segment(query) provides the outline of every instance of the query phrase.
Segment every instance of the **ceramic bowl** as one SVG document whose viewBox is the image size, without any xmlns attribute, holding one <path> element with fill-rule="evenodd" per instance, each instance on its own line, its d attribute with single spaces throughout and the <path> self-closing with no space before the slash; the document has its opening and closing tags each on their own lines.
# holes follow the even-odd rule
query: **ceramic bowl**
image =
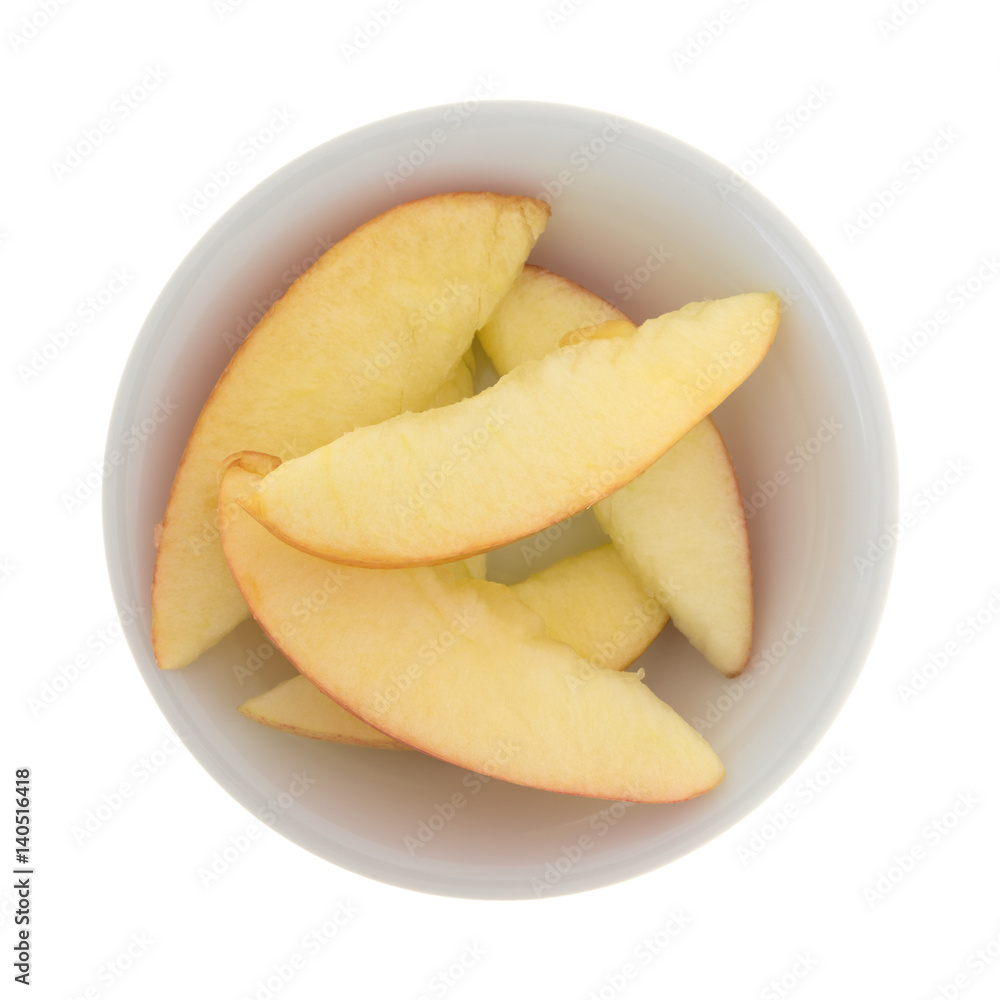
<svg viewBox="0 0 1000 1000">
<path fill-rule="evenodd" d="M 533 899 L 605 886 L 662 867 L 719 835 L 762 803 L 808 757 L 847 699 L 875 635 L 887 591 L 892 551 L 878 542 L 898 512 L 894 440 L 884 391 L 868 341 L 836 280 L 804 238 L 776 208 L 722 165 L 668 135 L 597 111 L 542 103 L 503 101 L 419 110 L 374 123 L 330 141 L 281 168 L 227 211 L 181 263 L 151 310 L 124 370 L 109 429 L 108 454 L 166 401 L 177 409 L 110 476 L 103 496 L 106 552 L 116 602 L 145 609 L 125 628 L 136 663 L 171 727 L 224 789 L 287 838 L 336 865 L 397 886 L 460 897 Z M 669 626 L 639 661 L 652 688 L 705 734 L 728 768 L 724 783 L 709 793 L 680 805 L 627 805 L 540 791 L 484 778 L 418 753 L 369 750 L 315 741 L 267 729 L 237 714 L 236 705 L 291 673 L 250 621 L 191 666 L 176 672 L 159 672 L 152 655 L 149 612 L 154 526 L 162 517 L 178 460 L 201 407 L 234 348 L 273 299 L 324 249 L 371 217 L 397 203 L 448 190 L 491 190 L 545 197 L 552 205 L 552 219 L 530 258 L 612 300 L 637 322 L 695 300 L 754 290 L 777 290 L 785 304 L 775 344 L 760 368 L 714 414 L 731 452 L 746 502 L 754 568 L 755 636 L 752 664 L 740 679 L 723 679 Z M 597 531 L 584 519 L 533 549 L 546 560 L 593 545 Z M 542 567 L 509 550 L 491 560 L 491 575 L 505 583 Z"/>
</svg>

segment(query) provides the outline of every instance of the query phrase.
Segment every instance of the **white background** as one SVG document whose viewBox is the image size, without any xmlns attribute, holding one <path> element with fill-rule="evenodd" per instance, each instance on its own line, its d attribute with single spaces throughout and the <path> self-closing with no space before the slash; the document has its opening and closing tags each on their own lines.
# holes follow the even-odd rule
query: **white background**
<svg viewBox="0 0 1000 1000">
<path fill-rule="evenodd" d="M 305 966 L 272 994 L 283 997 L 591 997 L 826 997 L 995 997 L 1000 991 L 997 721 L 1000 573 L 996 563 L 997 279 L 959 291 L 1000 248 L 997 119 L 999 10 L 986 0 L 692 2 L 681 6 L 629 0 L 583 2 L 516 0 L 490 6 L 452 0 L 402 0 L 378 36 L 352 55 L 342 46 L 384 1 L 177 0 L 169 4 L 70 0 L 45 25 L 42 4 L 7 0 L 0 15 L 4 154 L 0 160 L 4 460 L 0 584 L 10 696 L 3 704 L 5 812 L 13 816 L 13 767 L 33 768 L 33 986 L 47 997 L 252 997 L 297 952 Z M 894 583 L 879 637 L 851 700 L 810 759 L 771 800 L 711 844 L 667 868 L 612 888 L 572 897 L 513 903 L 469 902 L 402 891 L 335 869 L 266 829 L 223 877 L 205 887 L 197 872 L 247 828 L 248 816 L 183 749 L 152 761 L 168 730 L 120 638 L 105 570 L 98 492 L 67 509 L 76 483 L 99 465 L 116 385 L 135 335 L 160 288 L 196 240 L 234 201 L 288 160 L 343 131 L 409 109 L 464 100 L 488 79 L 493 98 L 546 100 L 589 106 L 659 128 L 744 171 L 793 220 L 833 269 L 862 318 L 884 375 L 898 434 L 902 510 L 915 518 L 897 548 Z M 295 117 L 194 219 L 178 211 L 277 109 Z M 129 282 L 36 379 L 18 370 L 119 269 Z M 115 127 L 78 167 L 56 176 L 67 146 L 108 115 Z M 125 779 L 135 792 L 94 837 L 72 832 Z M 303 939 L 343 902 L 358 912 L 333 940 L 307 949 Z M 917 696 L 901 693 L 912 673 L 949 642 L 955 654 Z M 125 118 L 109 112 L 118 95 L 141 82 L 151 67 L 165 77 Z M 50 706 L 31 702 L 81 652 L 91 663 Z M 896 200 L 859 236 L 844 228 L 897 179 Z M 11 977 L 12 893 L 6 877 L 0 890 L 5 981 Z M 809 802 L 805 787 L 836 751 L 851 763 Z M 673 911 L 686 925 L 648 962 L 642 942 L 666 927 Z M 752 851 L 769 818 L 791 804 L 796 814 L 763 851 Z M 732 14 L 699 54 L 689 39 L 726 9 Z M 440 977 L 466 950 L 481 954 L 452 986 Z M 793 128 L 777 124 L 812 94 L 824 94 Z M 0 821 L 0 858 L 6 866 L 14 831 Z M 939 309 L 944 319 L 933 339 L 918 333 Z M 893 358 L 907 340 L 920 347 L 911 359 Z M 26 39 L 25 15 L 44 25 Z M 631 961 L 639 976 L 618 979 Z"/>
</svg>

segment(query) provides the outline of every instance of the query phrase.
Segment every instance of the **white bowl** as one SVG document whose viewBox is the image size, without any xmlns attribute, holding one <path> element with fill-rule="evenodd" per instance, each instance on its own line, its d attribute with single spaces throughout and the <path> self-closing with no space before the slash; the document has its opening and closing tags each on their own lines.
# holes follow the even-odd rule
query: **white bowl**
<svg viewBox="0 0 1000 1000">
<path fill-rule="evenodd" d="M 141 605 L 144 614 L 125 628 L 137 666 L 171 726 L 224 789 L 289 839 L 339 866 L 405 888 L 465 897 L 529 899 L 604 886 L 663 866 L 717 836 L 764 801 L 810 753 L 842 707 L 862 667 L 880 619 L 890 577 L 891 553 L 860 563 L 868 546 L 896 520 L 897 494 L 895 448 L 885 395 L 866 337 L 832 274 L 786 218 L 746 184 L 732 190 L 730 170 L 667 135 L 592 110 L 530 102 L 490 102 L 473 109 L 430 108 L 383 120 L 330 141 L 282 168 L 232 207 L 195 246 L 167 284 L 139 334 L 123 375 L 109 428 L 108 458 L 162 400 L 178 407 L 110 476 L 103 496 L 106 551 L 116 602 Z M 276 657 L 246 677 L 259 634 L 250 622 L 183 671 L 160 672 L 151 651 L 149 607 L 155 523 L 161 519 L 178 459 L 199 411 L 238 338 L 308 259 L 370 217 L 402 201 L 452 189 L 550 195 L 553 216 L 531 259 L 614 300 L 637 321 L 695 300 L 754 290 L 776 289 L 788 300 L 773 350 L 749 380 L 716 413 L 749 503 L 756 604 L 755 659 L 744 678 L 726 682 L 669 627 L 640 661 L 654 690 L 703 731 L 728 768 L 720 787 L 690 802 L 671 805 L 621 805 L 487 781 L 424 755 L 338 746 L 269 730 L 238 715 L 234 706 L 285 674 Z M 562 549 L 581 547 L 589 532 L 566 532 Z M 303 773 L 316 781 L 304 793 L 293 777 Z"/>
</svg>

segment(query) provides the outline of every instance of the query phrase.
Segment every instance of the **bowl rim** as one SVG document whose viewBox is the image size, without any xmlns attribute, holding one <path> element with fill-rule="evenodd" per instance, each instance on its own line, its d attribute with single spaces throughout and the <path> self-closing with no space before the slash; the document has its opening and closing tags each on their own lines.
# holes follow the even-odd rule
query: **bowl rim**
<svg viewBox="0 0 1000 1000">
<path fill-rule="evenodd" d="M 739 186 L 735 206 L 771 245 L 782 246 L 793 255 L 822 309 L 827 328 L 840 330 L 861 380 L 854 388 L 865 400 L 861 412 L 870 449 L 865 466 L 872 475 L 866 521 L 882 525 L 896 521 L 899 509 L 897 452 L 888 398 L 872 346 L 843 289 L 824 260 L 785 214 L 747 182 Z M 764 804 L 802 765 L 825 736 L 846 703 L 870 654 L 886 605 L 895 557 L 894 547 L 867 573 L 864 611 L 855 628 L 844 660 L 850 665 L 836 676 L 822 705 L 777 764 L 719 814 L 708 818 L 671 845 L 666 857 L 650 858 L 650 850 L 585 872 L 571 872 L 546 894 L 546 898 L 605 887 L 654 871 L 711 842 Z M 132 412 L 139 382 L 177 293 L 219 245 L 227 241 L 253 206 L 272 197 L 295 175 L 327 160 L 335 150 L 348 159 L 356 148 L 394 131 L 431 128 L 452 105 L 438 105 L 407 111 L 363 125 L 325 141 L 278 168 L 229 207 L 193 245 L 165 283 L 138 332 L 123 369 L 109 421 L 104 458 L 109 459 Z M 535 899 L 527 883 L 472 876 L 467 872 L 446 875 L 406 868 L 363 854 L 346 843 L 333 844 L 303 823 L 293 823 L 288 816 L 271 828 L 326 861 L 390 885 L 444 896 L 474 899 Z M 666 153 L 683 158 L 717 180 L 729 182 L 733 170 L 693 146 L 655 128 L 612 113 L 574 105 L 532 100 L 485 100 L 476 109 L 477 122 L 580 125 L 610 118 L 624 122 L 628 133 Z M 160 668 L 148 664 L 146 619 L 138 616 L 121 624 L 134 660 L 168 724 L 217 783 L 252 814 L 260 796 L 200 735 L 189 731 L 178 698 L 153 682 Z M 116 606 L 121 607 L 131 569 L 124 538 L 128 507 L 125 475 L 106 480 L 102 492 L 102 520 L 107 567 Z"/>
</svg>

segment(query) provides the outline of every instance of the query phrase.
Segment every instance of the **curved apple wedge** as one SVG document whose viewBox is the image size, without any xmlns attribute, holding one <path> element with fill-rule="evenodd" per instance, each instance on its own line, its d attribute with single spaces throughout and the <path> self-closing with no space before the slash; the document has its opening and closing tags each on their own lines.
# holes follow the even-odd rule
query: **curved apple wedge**
<svg viewBox="0 0 1000 1000">
<path fill-rule="evenodd" d="M 638 657 L 662 629 L 668 617 L 659 602 L 647 596 L 611 544 L 563 560 L 510 588 L 517 597 L 543 618 L 549 636 L 568 645 L 593 666 L 613 670 L 623 670 Z M 285 681 L 239 706 L 239 711 L 255 722 L 297 734 L 329 741 L 378 748 L 409 748 L 358 719 L 301 675 Z M 458 579 L 484 578 L 478 565 L 446 564 Z"/>
<path fill-rule="evenodd" d="M 461 767 L 532 787 L 609 799 L 660 802 L 684 800 L 714 787 L 724 777 L 723 767 L 706 740 L 643 685 L 639 674 L 596 669 L 569 647 L 546 636 L 543 620 L 504 586 L 474 579 L 458 579 L 445 568 L 416 568 L 386 571 L 338 566 L 285 545 L 232 502 L 257 486 L 259 475 L 235 462 L 229 465 L 222 480 L 220 517 L 223 546 L 232 574 L 259 624 L 304 676 L 350 712 L 394 738 Z"/>
<path fill-rule="evenodd" d="M 526 264 L 512 287 L 477 334 L 478 340 L 501 377 L 528 360 L 539 359 L 559 346 L 560 338 L 569 332 L 615 320 L 632 323 L 623 312 L 596 294 L 569 279 L 536 265 Z"/>
<path fill-rule="evenodd" d="M 411 749 L 407 746 L 367 724 L 329 697 L 301 674 L 282 682 L 270 690 L 248 700 L 239 706 L 239 711 L 248 718 L 264 725 L 299 735 L 333 742 L 379 749 Z"/>
<path fill-rule="evenodd" d="M 542 617 L 550 637 L 568 645 L 593 666 L 623 671 L 644 651 L 665 626 L 669 616 L 660 603 L 647 594 L 610 543 L 565 559 L 509 587 L 516 596 Z"/>
<path fill-rule="evenodd" d="M 649 593 L 655 594 L 670 611 L 675 625 L 717 670 L 730 677 L 741 673 L 750 658 L 753 629 L 752 569 L 746 522 L 741 495 L 726 446 L 714 422 L 706 417 L 642 474 L 594 507 L 595 514 L 627 565 Z"/>
<path fill-rule="evenodd" d="M 780 302 L 774 294 L 753 293 L 688 306 L 645 323 L 628 337 L 589 340 L 560 349 L 518 367 L 479 395 L 437 410 L 402 415 L 358 430 L 276 469 L 241 504 L 282 540 L 303 550 L 343 564 L 372 567 L 430 566 L 493 549 L 561 521 L 603 498 L 642 472 L 751 374 L 770 346 L 777 326 Z"/>
<path fill-rule="evenodd" d="M 232 357 L 208 398 L 187 443 L 173 483 L 158 544 L 152 592 L 153 646 L 158 665 L 166 670 L 185 666 L 226 635 L 249 614 L 227 569 L 216 524 L 218 465 L 226 455 L 244 447 L 289 457 L 305 454 L 354 429 L 404 412 L 453 402 L 471 390 L 471 375 L 463 358 L 475 333 L 516 278 L 548 218 L 549 207 L 534 199 L 480 192 L 435 195 L 395 207 L 356 229 L 320 257 L 268 310 Z"/>
</svg>

